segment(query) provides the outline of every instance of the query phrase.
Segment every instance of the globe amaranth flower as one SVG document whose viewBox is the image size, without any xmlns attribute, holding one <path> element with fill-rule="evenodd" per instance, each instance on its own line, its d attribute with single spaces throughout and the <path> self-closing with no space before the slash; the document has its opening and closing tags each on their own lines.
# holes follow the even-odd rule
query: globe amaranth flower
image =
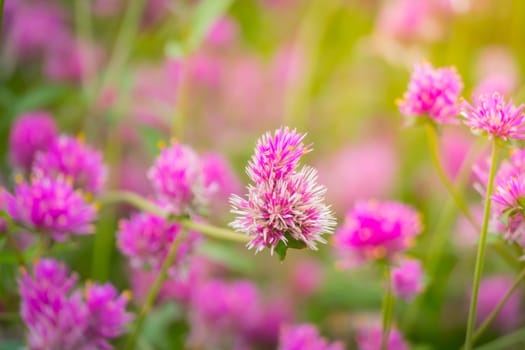
<svg viewBox="0 0 525 350">
<path fill-rule="evenodd" d="M 100 152 L 85 144 L 81 137 L 76 138 L 66 135 L 62 135 L 52 144 L 46 152 L 39 152 L 36 156 L 33 168 L 45 175 L 52 177 L 60 175 L 71 178 L 73 182 L 74 187 L 90 192 L 97 193 L 102 189 L 107 176 L 107 169 L 102 160 L 102 156 Z"/>
<path fill-rule="evenodd" d="M 337 230 L 334 241 L 336 247 L 343 257 L 342 265 L 350 265 L 357 262 L 384 258 L 391 259 L 394 255 L 411 247 L 416 236 L 422 232 L 422 225 L 419 214 L 411 207 L 398 202 L 369 200 L 357 202 L 347 214 L 344 224 Z"/>
<path fill-rule="evenodd" d="M 272 136 L 269 132 L 258 141 L 254 154 L 246 170 L 253 183 L 247 187 L 248 193 L 245 198 L 235 195 L 230 196 L 231 211 L 238 216 L 230 225 L 237 231 L 245 233 L 253 238 L 248 244 L 249 249 L 255 248 L 258 252 L 269 246 L 272 253 L 280 242 L 286 243 L 291 239 L 301 242 L 312 249 L 316 249 L 316 242 L 325 242 L 321 235 L 325 233 L 331 233 L 335 222 L 329 206 L 323 203 L 326 190 L 324 186 L 317 184 L 317 170 L 306 166 L 298 170 L 298 163 L 302 155 L 311 150 L 301 143 L 305 135 L 298 134 L 295 130 L 291 131 L 287 128 L 281 128 Z"/>
<path fill-rule="evenodd" d="M 63 241 L 69 234 L 78 235 L 91 234 L 93 230 L 92 222 L 96 219 L 97 213 L 96 205 L 88 203 L 81 192 L 74 190 L 71 183 L 62 176 L 51 178 L 37 173 L 32 176 L 30 183 L 21 182 L 17 184 L 13 195 L 7 194 L 7 211 L 14 220 L 30 229 L 51 235 L 54 240 Z"/>
<path fill-rule="evenodd" d="M 413 259 L 403 259 L 398 265 L 392 268 L 391 279 L 393 293 L 398 297 L 406 300 L 410 300 L 422 292 L 424 287 L 424 273 L 420 261 Z"/>
<path fill-rule="evenodd" d="M 155 269 L 160 268 L 170 249 L 173 242 L 182 232 L 180 224 L 170 222 L 165 218 L 147 213 L 140 213 L 133 216 L 128 220 L 121 220 L 119 224 L 119 230 L 117 234 L 117 244 L 121 252 L 129 258 L 132 267 L 137 268 L 146 266 Z M 184 259 L 188 252 L 194 245 L 198 237 L 196 232 L 191 231 L 186 239 L 180 243 L 176 257 L 176 263 Z"/>
<path fill-rule="evenodd" d="M 127 297 L 123 295 L 119 296 L 111 285 L 98 285 L 94 284 L 87 287 L 83 294 L 81 290 L 75 290 L 77 279 L 76 275 L 69 272 L 66 266 L 52 259 L 43 259 L 34 264 L 32 274 L 23 270 L 18 280 L 21 299 L 21 316 L 28 329 L 27 337 L 29 348 L 33 350 L 59 349 L 64 350 L 90 350 L 97 349 L 104 350 L 113 349 L 108 340 L 117 337 L 124 333 L 125 327 L 131 320 L 131 315 L 125 312 Z"/>
<path fill-rule="evenodd" d="M 496 178 L 494 192 L 491 197 L 493 201 L 493 205 L 491 209 L 493 218 L 492 225 L 495 230 L 503 233 L 505 238 L 511 241 L 516 241 L 524 246 L 525 242 L 525 221 L 524 217 L 525 209 L 525 177 L 522 175 L 513 175 L 508 177 Z"/>
<path fill-rule="evenodd" d="M 208 202 L 213 189 L 206 186 L 201 161 L 196 152 L 188 146 L 173 142 L 171 146 L 163 148 L 160 154 L 153 165 L 148 172 L 148 176 L 160 200 L 168 203 L 168 209 L 176 214 L 183 214 L 190 213 L 201 210 Z"/>
<path fill-rule="evenodd" d="M 430 63 L 426 63 L 416 64 L 409 82 L 408 89 L 405 93 L 403 99 L 397 102 L 399 108 L 402 114 L 409 116 L 427 116 L 438 123 L 451 123 L 455 122 L 459 111 L 458 99 L 464 86 L 454 67 L 440 68 L 436 69 Z"/>
<path fill-rule="evenodd" d="M 9 155 L 11 160 L 15 166 L 20 168 L 27 172 L 31 169 L 35 156 L 38 151 L 44 151 L 48 149 L 57 137 L 57 129 L 53 117 L 48 113 L 40 111 L 35 111 L 20 115 L 15 121 L 10 133 L 9 146 Z"/>
<path fill-rule="evenodd" d="M 344 345 L 340 342 L 335 342 L 331 343 L 320 336 L 319 332 L 315 326 L 311 324 L 299 324 L 301 325 L 289 326 L 284 326 L 281 331 L 279 350 L 344 350 Z"/>
<path fill-rule="evenodd" d="M 381 326 L 375 325 L 367 325 L 358 329 L 357 342 L 357 350 L 381 350 L 381 346 L 382 330 Z M 392 328 L 389 333 L 386 349 L 391 350 L 405 350 L 409 349 L 409 348 L 401 333 L 396 329 Z"/>
<path fill-rule="evenodd" d="M 464 118 L 464 124 L 470 127 L 474 133 L 486 133 L 490 138 L 495 137 L 505 140 L 510 139 L 521 139 L 525 138 L 525 115 L 522 113 L 525 105 L 514 106 L 512 101 L 506 102 L 501 94 L 496 92 L 491 94 L 484 94 L 475 98 L 472 105 L 465 101 L 462 107 L 461 113 Z"/>
</svg>

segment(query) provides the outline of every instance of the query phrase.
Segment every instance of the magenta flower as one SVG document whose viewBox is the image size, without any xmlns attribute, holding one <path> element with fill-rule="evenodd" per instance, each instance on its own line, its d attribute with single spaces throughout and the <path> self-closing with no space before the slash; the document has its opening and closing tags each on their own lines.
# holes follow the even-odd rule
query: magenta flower
<svg viewBox="0 0 525 350">
<path fill-rule="evenodd" d="M 160 268 L 170 249 L 172 243 L 181 232 L 181 228 L 179 224 L 175 223 L 171 223 L 165 218 L 151 214 L 145 213 L 141 213 L 133 216 L 128 220 L 121 220 L 119 224 L 119 230 L 117 234 L 117 244 L 121 252 L 129 258 L 132 267 L 136 268 L 145 266 L 155 269 Z M 177 256 L 178 261 L 183 258 L 184 253 L 190 249 L 185 244 L 181 244 Z M 190 244 L 193 239 L 190 236 L 186 243 Z"/>
<path fill-rule="evenodd" d="M 168 209 L 177 214 L 191 213 L 200 210 L 206 205 L 213 190 L 205 185 L 205 180 L 201 161 L 198 155 L 188 146 L 177 143 L 173 143 L 170 147 L 163 148 L 158 158 L 148 172 L 148 176 L 160 200 L 168 203 Z"/>
<path fill-rule="evenodd" d="M 338 342 L 330 343 L 319 335 L 319 332 L 315 326 L 311 324 L 301 324 L 299 325 L 282 327 L 279 347 L 278 350 L 343 350 L 344 346 L 342 342 Z"/>
<path fill-rule="evenodd" d="M 40 152 L 36 156 L 33 169 L 49 177 L 63 176 L 72 179 L 74 187 L 88 192 L 99 193 L 104 185 L 107 175 L 107 169 L 102 160 L 102 156 L 100 152 L 85 144 L 82 138 L 74 138 L 66 135 L 62 135 L 52 144 L 46 152 Z"/>
<path fill-rule="evenodd" d="M 403 99 L 397 102 L 399 108 L 402 114 L 409 116 L 427 116 L 438 123 L 454 123 L 459 112 L 458 99 L 463 88 L 462 81 L 455 68 L 451 67 L 435 69 L 429 62 L 415 65 L 410 81 L 407 92 L 405 92 Z"/>
<path fill-rule="evenodd" d="M 15 166 L 19 167 L 28 172 L 32 167 L 35 155 L 39 151 L 44 151 L 48 149 L 57 137 L 57 128 L 53 118 L 48 112 L 36 111 L 23 114 L 16 119 L 11 131 L 9 143 L 10 147 L 9 152 L 10 157 Z"/>
<path fill-rule="evenodd" d="M 30 183 L 21 182 L 16 186 L 14 195 L 7 194 L 7 211 L 12 218 L 20 224 L 36 231 L 50 234 L 55 240 L 62 241 L 70 234 L 77 235 L 91 234 L 93 230 L 92 222 L 96 219 L 97 211 L 95 205 L 89 204 L 81 193 L 74 190 L 70 182 L 61 176 L 53 179 L 37 173 L 33 175 Z"/>
<path fill-rule="evenodd" d="M 521 139 L 525 138 L 525 115 L 522 113 L 525 105 L 514 106 L 511 101 L 505 103 L 503 96 L 498 93 L 479 95 L 471 105 L 465 101 L 462 107 L 461 115 L 465 118 L 464 124 L 470 127 L 474 133 L 486 133 L 490 138 L 497 137 L 504 140 L 511 139 Z"/>
<path fill-rule="evenodd" d="M 245 233 L 253 238 L 248 244 L 248 248 L 255 248 L 258 252 L 269 246 L 272 253 L 280 242 L 287 244 L 290 239 L 297 241 L 312 249 L 316 249 L 316 242 L 327 242 L 321 237 L 322 233 L 331 233 L 335 222 L 329 206 L 323 204 L 326 187 L 317 184 L 317 171 L 309 167 L 304 167 L 298 172 L 297 168 L 300 157 L 310 150 L 301 143 L 305 135 L 297 134 L 295 130 L 291 131 L 287 128 L 280 128 L 273 137 L 268 133 L 258 141 L 255 152 L 247 168 L 247 172 L 254 184 L 247 187 L 248 191 L 247 199 L 234 195 L 230 196 L 231 212 L 237 214 L 237 218 L 230 225 L 237 231 Z"/>
<path fill-rule="evenodd" d="M 345 222 L 337 231 L 335 237 L 335 245 L 345 258 L 342 265 L 352 265 L 352 259 L 357 259 L 357 262 L 386 258 L 390 259 L 396 254 L 404 251 L 411 246 L 416 236 L 422 232 L 422 225 L 419 214 L 411 207 L 397 202 L 386 201 L 382 202 L 370 200 L 357 202 L 351 210 L 347 213 Z"/>
<path fill-rule="evenodd" d="M 381 344 L 382 330 L 380 326 L 368 326 L 362 328 L 358 330 L 357 340 L 358 350 L 381 350 Z M 391 329 L 389 334 L 386 348 L 389 350 L 407 350 L 408 346 L 406 342 L 401 334 L 396 328 Z"/>
<path fill-rule="evenodd" d="M 28 329 L 28 344 L 30 349 L 37 350 L 57 349 L 66 350 L 90 350 L 95 349 L 108 350 L 113 348 L 108 341 L 123 334 L 127 325 L 131 320 L 131 315 L 125 312 L 127 301 L 126 295 L 118 296 L 112 285 L 98 285 L 94 284 L 87 287 L 84 293 L 79 290 L 74 290 L 77 280 L 76 274 L 70 274 L 67 268 L 63 264 L 51 259 L 43 259 L 35 264 L 32 275 L 24 270 L 18 281 L 21 299 L 21 316 Z"/>
<path fill-rule="evenodd" d="M 424 281 L 423 283 L 424 273 L 420 261 L 413 259 L 403 259 L 400 264 L 392 269 L 391 281 L 394 294 L 398 297 L 409 301 L 422 292 L 424 287 Z"/>
<path fill-rule="evenodd" d="M 513 280 L 512 276 L 502 275 L 497 275 L 486 277 L 481 280 L 477 307 L 478 311 L 476 317 L 479 324 L 484 321 L 494 309 L 513 284 Z M 520 310 L 522 305 L 520 292 L 515 292 L 504 305 L 500 312 L 496 317 L 493 327 L 501 331 L 510 331 L 519 325 L 522 319 Z"/>
<path fill-rule="evenodd" d="M 521 175 L 497 178 L 496 177 L 495 188 L 492 198 L 493 202 L 493 207 L 491 208 L 493 220 L 492 225 L 494 229 L 503 233 L 506 239 L 513 241 L 518 241 L 521 245 L 525 244 L 525 221 L 524 217 L 525 203 L 525 177 Z"/>
</svg>

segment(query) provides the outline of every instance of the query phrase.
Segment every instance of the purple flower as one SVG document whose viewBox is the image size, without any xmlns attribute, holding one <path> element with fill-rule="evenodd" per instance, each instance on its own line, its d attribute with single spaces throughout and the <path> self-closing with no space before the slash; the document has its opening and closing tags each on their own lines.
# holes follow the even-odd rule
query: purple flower
<svg viewBox="0 0 525 350">
<path fill-rule="evenodd" d="M 343 343 L 339 342 L 330 343 L 319 335 L 317 328 L 313 325 L 309 324 L 299 324 L 301 325 L 290 326 L 286 326 L 282 328 L 279 347 L 278 350 L 343 350 L 344 347 Z"/>
<path fill-rule="evenodd" d="M 158 158 L 148 172 L 148 176 L 160 200 L 166 201 L 170 210 L 177 214 L 191 213 L 202 209 L 207 203 L 212 190 L 206 186 L 201 161 L 198 155 L 188 146 L 177 143 L 173 143 L 170 147 L 163 148 Z"/>
<path fill-rule="evenodd" d="M 429 62 L 415 65 L 410 81 L 407 92 L 405 92 L 403 99 L 397 102 L 399 108 L 402 114 L 409 116 L 427 116 L 439 123 L 453 123 L 459 111 L 458 99 L 463 88 L 462 81 L 455 68 L 451 67 L 435 69 Z"/>
<path fill-rule="evenodd" d="M 367 326 L 359 329 L 357 337 L 357 344 L 359 350 L 381 350 L 381 344 L 382 330 L 380 326 Z M 394 328 L 390 330 L 386 350 L 407 350 L 408 346 L 403 338 L 401 334 L 397 329 Z"/>
<path fill-rule="evenodd" d="M 273 137 L 268 133 L 258 141 L 254 155 L 247 168 L 247 172 L 254 184 L 247 187 L 248 191 L 247 199 L 234 195 L 230 196 L 231 211 L 238 216 L 230 225 L 236 230 L 254 237 L 248 244 L 249 249 L 254 248 L 259 252 L 268 246 L 272 252 L 280 242 L 286 243 L 291 239 L 302 242 L 311 249 L 316 249 L 316 241 L 325 243 L 321 233 L 331 233 L 335 221 L 329 207 L 323 203 L 326 187 L 317 184 L 317 171 L 309 167 L 304 167 L 297 172 L 298 163 L 301 156 L 310 150 L 301 143 L 304 136 L 286 128 L 280 128 Z"/>
<path fill-rule="evenodd" d="M 31 169 L 35 156 L 38 151 L 44 151 L 48 149 L 57 137 L 57 129 L 53 118 L 48 112 L 36 111 L 20 115 L 16 120 L 11 130 L 9 144 L 10 145 L 9 152 L 10 157 L 15 166 L 22 168 L 27 172 Z"/>
<path fill-rule="evenodd" d="M 397 202 L 385 201 L 381 202 L 371 200 L 357 202 L 351 210 L 347 213 L 345 223 L 337 230 L 335 238 L 335 245 L 345 258 L 342 265 L 352 265 L 352 259 L 357 259 L 358 262 L 377 259 L 388 258 L 409 248 L 417 235 L 421 234 L 422 228 L 420 216 L 412 207 Z"/>
<path fill-rule="evenodd" d="M 497 93 L 491 94 L 484 94 L 477 97 L 472 105 L 465 101 L 462 107 L 461 115 L 465 118 L 464 124 L 470 127 L 474 133 L 486 133 L 490 138 L 494 137 L 498 137 L 504 140 L 511 139 L 521 139 L 525 138 L 525 115 L 522 113 L 525 105 L 514 106 L 511 101 L 505 102 L 503 96 Z"/>
<path fill-rule="evenodd" d="M 36 155 L 35 161 L 33 169 L 49 177 L 63 176 L 72 179 L 74 187 L 90 192 L 97 193 L 102 189 L 107 176 L 107 171 L 106 167 L 103 163 L 101 153 L 89 146 L 85 144 L 82 138 L 74 138 L 66 135 L 62 135 L 52 144 L 46 152 L 41 152 Z"/>
<path fill-rule="evenodd" d="M 398 297 L 406 300 L 410 300 L 422 292 L 424 287 L 423 279 L 424 273 L 420 261 L 413 259 L 403 259 L 398 265 L 392 269 L 391 281 L 394 294 Z"/>
<path fill-rule="evenodd" d="M 89 316 L 89 323 L 85 334 L 93 349 L 102 349 L 100 350 L 112 349 L 112 346 L 108 343 L 108 339 L 116 338 L 125 333 L 127 324 L 133 319 L 132 315 L 126 312 L 126 306 L 130 298 L 126 292 L 120 296 L 116 290 L 111 284 L 107 283 L 103 285 L 91 284 L 87 285 L 84 292 L 85 298 L 85 302 Z"/>
<path fill-rule="evenodd" d="M 27 227 L 40 232 L 51 234 L 54 240 L 63 241 L 70 234 L 78 235 L 89 234 L 93 232 L 93 222 L 96 218 L 97 212 L 95 205 L 89 204 L 81 193 L 74 190 L 70 182 L 61 176 L 54 179 L 37 173 L 33 175 L 30 183 L 21 182 L 16 186 L 14 195 L 7 194 L 7 211 L 14 220 Z"/>
<path fill-rule="evenodd" d="M 140 213 L 127 220 L 121 220 L 119 224 L 119 230 L 117 234 L 118 246 L 121 252 L 129 258 L 131 264 L 134 268 L 146 266 L 156 269 L 160 268 L 170 249 L 172 243 L 181 232 L 181 228 L 179 224 L 175 223 L 170 223 L 167 219 L 152 214 L 144 213 Z M 184 246 L 180 246 L 179 250 L 181 253 Z M 181 258 L 180 252 L 177 257 Z"/>
</svg>

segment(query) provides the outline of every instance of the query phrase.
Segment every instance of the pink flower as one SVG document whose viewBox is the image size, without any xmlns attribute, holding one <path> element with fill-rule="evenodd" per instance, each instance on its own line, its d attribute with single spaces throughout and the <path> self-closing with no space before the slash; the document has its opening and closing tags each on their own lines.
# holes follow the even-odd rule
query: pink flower
<svg viewBox="0 0 525 350">
<path fill-rule="evenodd" d="M 335 221 L 329 207 L 323 203 L 326 187 L 317 184 L 317 173 L 315 169 L 307 167 L 297 170 L 299 161 L 302 155 L 311 150 L 301 143 L 305 135 L 298 134 L 295 130 L 291 131 L 287 128 L 282 128 L 277 130 L 273 136 L 269 133 L 263 136 L 257 143 L 254 155 L 248 165 L 246 171 L 254 184 L 248 186 L 247 199 L 235 195 L 231 196 L 232 213 L 237 214 L 237 218 L 230 225 L 237 231 L 245 233 L 253 238 L 248 244 L 248 248 L 255 248 L 257 252 L 262 250 L 266 247 L 270 248 L 272 253 L 280 242 L 287 244 L 290 239 L 301 242 L 312 249 L 316 249 L 316 242 L 325 242 L 321 235 L 325 233 L 331 233 Z"/>
<path fill-rule="evenodd" d="M 380 326 L 367 326 L 362 328 L 358 330 L 357 340 L 358 350 L 381 350 L 381 344 L 382 330 Z M 389 336 L 387 342 L 386 350 L 407 350 L 408 346 L 401 334 L 397 329 L 394 328 L 390 330 Z"/>
<path fill-rule="evenodd" d="M 525 107 L 523 104 L 517 107 L 513 105 L 511 101 L 506 104 L 503 98 L 499 93 L 494 93 L 490 95 L 482 95 L 474 99 L 474 105 L 464 102 L 461 113 L 464 118 L 464 124 L 470 127 L 474 133 L 486 133 L 490 138 L 494 137 L 498 137 L 504 140 L 511 139 L 520 139 L 525 138 L 525 116 L 522 112 Z"/>
<path fill-rule="evenodd" d="M 357 262 L 385 258 L 391 259 L 395 254 L 405 251 L 411 246 L 416 236 L 423 230 L 419 214 L 412 207 L 396 202 L 385 201 L 381 202 L 370 200 L 357 202 L 351 210 L 347 213 L 345 223 L 337 230 L 334 240 L 337 249 L 344 257 L 342 262 L 343 266 L 349 266 L 356 262 L 351 260 L 357 259 Z"/>
<path fill-rule="evenodd" d="M 429 63 L 425 63 L 415 65 L 407 91 L 404 95 L 403 100 L 398 101 L 397 103 L 402 114 L 409 116 L 427 116 L 438 123 L 454 123 L 459 112 L 458 99 L 463 88 L 462 80 L 453 67 L 436 69 Z"/>
<path fill-rule="evenodd" d="M 212 45 L 216 47 L 223 47 L 228 45 L 232 43 L 236 40 L 237 34 L 237 27 L 235 21 L 227 17 L 222 17 L 215 22 L 210 29 L 207 37 L 207 41 Z"/>
<path fill-rule="evenodd" d="M 505 238 L 513 242 L 516 241 L 521 244 L 525 244 L 525 222 L 523 214 L 525 207 L 525 176 L 520 175 L 497 179 L 494 192 L 492 196 L 493 206 L 491 209 L 493 213 L 493 225 L 499 231 L 503 231 Z"/>
<path fill-rule="evenodd" d="M 504 275 L 497 275 L 483 278 L 480 283 L 480 290 L 478 300 L 477 322 L 481 324 L 489 315 L 494 309 L 511 287 L 513 283 L 513 277 Z M 520 310 L 522 306 L 521 297 L 519 292 L 515 292 L 509 299 L 496 317 L 493 327 L 501 331 L 509 331 L 517 327 L 522 319 Z"/>
<path fill-rule="evenodd" d="M 49 177 L 63 176 L 71 179 L 75 188 L 79 188 L 88 192 L 98 193 L 101 191 L 107 176 L 107 169 L 103 162 L 101 153 L 88 145 L 85 144 L 82 138 L 75 138 L 66 135 L 62 135 L 49 147 L 47 151 L 38 153 L 35 159 L 33 169 Z"/>
<path fill-rule="evenodd" d="M 195 151 L 188 146 L 176 143 L 174 143 L 169 147 L 163 148 L 160 154 L 153 165 L 148 172 L 148 176 L 159 199 L 167 204 L 169 210 L 177 214 L 192 213 L 197 212 L 203 208 L 209 201 L 210 196 L 213 192 L 212 188 L 206 186 L 201 160 Z"/>
<path fill-rule="evenodd" d="M 19 116 L 15 121 L 10 134 L 9 144 L 10 146 L 9 151 L 10 157 L 15 166 L 22 168 L 27 172 L 31 169 L 35 156 L 38 151 L 45 151 L 51 146 L 57 136 L 57 128 L 54 119 L 49 113 L 40 111 L 26 113 Z"/>
<path fill-rule="evenodd" d="M 319 335 L 319 332 L 315 326 L 311 324 L 299 324 L 301 325 L 290 326 L 286 326 L 282 328 L 279 347 L 278 350 L 343 350 L 344 346 L 342 342 L 336 342 L 330 343 Z"/>
<path fill-rule="evenodd" d="M 391 281 L 394 294 L 398 297 L 409 301 L 422 292 L 424 287 L 423 278 L 424 273 L 420 261 L 412 259 L 403 259 L 398 265 L 392 269 Z"/>
<path fill-rule="evenodd" d="M 55 240 L 62 241 L 70 234 L 81 235 L 94 233 L 93 222 L 96 218 L 97 211 L 94 205 L 87 202 L 82 193 L 74 190 L 70 182 L 61 176 L 53 179 L 38 173 L 33 175 L 30 183 L 21 182 L 16 186 L 14 194 L 7 197 L 8 213 L 14 220 L 27 227 L 37 231 L 50 234 Z"/>
</svg>

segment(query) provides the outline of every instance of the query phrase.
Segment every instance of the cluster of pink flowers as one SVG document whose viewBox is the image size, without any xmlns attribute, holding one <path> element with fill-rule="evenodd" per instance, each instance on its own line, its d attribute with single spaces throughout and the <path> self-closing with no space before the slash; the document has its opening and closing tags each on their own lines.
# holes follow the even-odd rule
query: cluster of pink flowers
<svg viewBox="0 0 525 350">
<path fill-rule="evenodd" d="M 315 326 L 310 324 L 299 324 L 301 325 L 289 326 L 284 326 L 282 329 L 280 339 L 279 350 L 299 350 L 303 349 L 308 350 L 343 350 L 344 346 L 342 342 L 336 342 L 330 343 L 319 335 L 319 332 Z"/>
<path fill-rule="evenodd" d="M 238 216 L 231 224 L 234 229 L 254 237 L 247 246 L 261 252 L 266 246 L 273 252 L 280 242 L 286 243 L 290 240 L 298 241 L 312 249 L 316 249 L 316 242 L 325 242 L 321 235 L 325 233 L 331 233 L 335 221 L 329 207 L 323 203 L 326 187 L 317 184 L 317 173 L 315 169 L 306 166 L 298 170 L 300 158 L 311 149 L 303 144 L 304 134 L 300 134 L 287 128 L 282 128 L 275 131 L 274 135 L 267 133 L 257 143 L 254 154 L 246 170 L 253 183 L 247 187 L 248 193 L 246 199 L 236 195 L 231 196 L 232 212 Z"/>
<path fill-rule="evenodd" d="M 377 350 L 381 349 L 381 345 L 382 331 L 381 327 L 376 325 L 369 325 L 360 328 L 358 332 L 357 338 L 358 350 Z M 391 350 L 406 350 L 409 348 L 406 342 L 401 334 L 396 328 L 390 330 L 387 342 L 385 343 L 387 344 L 386 349 Z"/>
<path fill-rule="evenodd" d="M 44 259 L 34 265 L 32 273 L 24 271 L 18 280 L 21 298 L 21 315 L 28 329 L 27 341 L 30 348 L 36 350 L 52 349 L 75 350 L 101 349 L 106 350 L 112 349 L 110 341 L 125 333 L 126 327 L 132 319 L 132 315 L 125 310 L 129 299 L 125 294 L 119 295 L 111 284 L 88 284 L 83 291 L 75 289 L 77 278 L 75 274 L 70 274 L 66 266 L 54 260 Z"/>
<path fill-rule="evenodd" d="M 411 207 L 397 202 L 368 200 L 357 202 L 352 209 L 348 212 L 344 223 L 337 231 L 334 239 L 337 249 L 343 257 L 342 265 L 351 265 L 364 261 L 380 259 L 391 259 L 397 254 L 403 252 L 412 246 L 417 235 L 421 233 L 423 229 L 419 214 Z"/>
</svg>

